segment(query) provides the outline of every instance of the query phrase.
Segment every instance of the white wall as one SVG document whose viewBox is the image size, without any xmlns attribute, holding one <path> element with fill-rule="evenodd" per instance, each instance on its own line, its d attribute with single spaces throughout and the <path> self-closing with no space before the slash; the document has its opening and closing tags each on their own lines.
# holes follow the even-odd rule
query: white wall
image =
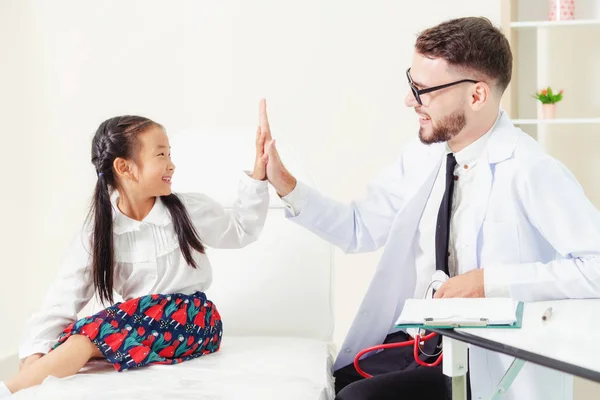
<svg viewBox="0 0 600 400">
<path fill-rule="evenodd" d="M 5 184 L 0 201 L 4 211 L 1 250 L 3 256 L 0 279 L 1 304 L 0 357 L 14 353 L 25 318 L 38 307 L 72 235 L 81 226 L 96 178 L 89 160 L 91 134 L 103 119 L 119 114 L 136 113 L 153 118 L 172 131 L 191 126 L 236 126 L 253 124 L 257 115 L 257 99 L 266 95 L 275 137 L 293 146 L 306 160 L 308 169 L 321 191 L 342 201 L 362 194 L 366 183 L 399 152 L 405 142 L 416 134 L 417 124 L 413 111 L 405 108 L 403 102 L 407 89 L 404 72 L 410 62 L 417 32 L 452 16 L 484 15 L 499 24 L 500 0 L 426 0 L 410 3 L 395 1 L 322 1 L 285 2 L 276 0 L 171 2 L 145 1 L 62 1 L 2 0 L 0 4 L 0 105 Z M 336 254 L 336 342 L 344 337 L 368 283 L 379 255 L 347 256 Z"/>
</svg>

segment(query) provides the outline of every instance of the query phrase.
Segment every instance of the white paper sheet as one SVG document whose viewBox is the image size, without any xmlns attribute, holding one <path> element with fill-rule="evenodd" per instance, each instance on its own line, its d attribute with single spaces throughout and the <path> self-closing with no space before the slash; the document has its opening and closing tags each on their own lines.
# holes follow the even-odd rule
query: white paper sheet
<svg viewBox="0 0 600 400">
<path fill-rule="evenodd" d="M 89 364 L 77 375 L 63 379 L 49 377 L 40 385 L 17 393 L 10 398 L 16 400 L 29 399 L 84 399 L 88 400 L 103 399 L 129 399 L 133 400 L 168 399 L 235 400 L 243 399 L 330 400 L 334 397 L 332 370 L 333 358 L 333 346 L 325 342 L 310 339 L 283 337 L 224 337 L 222 347 L 219 352 L 176 365 L 156 365 L 117 373 L 107 361 L 95 361 Z"/>
<path fill-rule="evenodd" d="M 396 321 L 396 325 L 417 324 L 423 323 L 426 318 L 433 318 L 434 321 L 453 323 L 478 321 L 482 318 L 488 319 L 487 325 L 513 324 L 516 320 L 516 310 L 519 303 L 510 298 L 442 298 L 440 299 L 408 299 L 405 304 L 400 316 Z"/>
</svg>

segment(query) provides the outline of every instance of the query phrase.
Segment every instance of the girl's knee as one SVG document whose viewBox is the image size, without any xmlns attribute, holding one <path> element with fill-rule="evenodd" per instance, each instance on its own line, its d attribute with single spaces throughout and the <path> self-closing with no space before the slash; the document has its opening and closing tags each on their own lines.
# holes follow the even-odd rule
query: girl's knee
<svg viewBox="0 0 600 400">
<path fill-rule="evenodd" d="M 67 343 L 71 346 L 76 346 L 79 350 L 84 351 L 88 351 L 90 355 L 90 358 L 98 356 L 99 351 L 95 344 L 86 336 L 80 334 L 76 334 L 69 337 L 65 343 L 66 345 Z M 100 355 L 101 357 L 101 352 Z"/>
</svg>

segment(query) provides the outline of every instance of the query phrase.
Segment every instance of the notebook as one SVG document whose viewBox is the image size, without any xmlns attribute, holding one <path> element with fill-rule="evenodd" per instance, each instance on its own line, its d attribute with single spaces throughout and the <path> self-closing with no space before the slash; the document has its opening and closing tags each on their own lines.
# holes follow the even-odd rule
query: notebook
<svg viewBox="0 0 600 400">
<path fill-rule="evenodd" d="M 442 328 L 465 327 L 507 327 L 520 328 L 521 324 L 523 303 L 509 298 L 442 298 L 440 299 L 410 299 L 406 300 L 404 307 L 396 322 L 396 327 L 425 327 L 429 326 Z"/>
</svg>

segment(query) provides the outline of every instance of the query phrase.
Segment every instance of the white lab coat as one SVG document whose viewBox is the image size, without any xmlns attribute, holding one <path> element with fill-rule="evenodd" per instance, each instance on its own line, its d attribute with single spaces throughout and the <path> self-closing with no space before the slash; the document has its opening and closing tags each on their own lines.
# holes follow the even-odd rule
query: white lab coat
<svg viewBox="0 0 600 400">
<path fill-rule="evenodd" d="M 467 247 L 458 261 L 459 265 L 485 268 L 484 279 L 486 295 L 505 294 L 522 301 L 535 301 L 570 298 L 600 298 L 600 214 L 587 198 L 573 175 L 560 163 L 545 153 L 533 139 L 514 126 L 504 112 L 494 129 L 478 166 L 473 184 L 479 188 L 469 217 L 473 222 L 461 234 Z M 385 246 L 374 276 L 334 365 L 338 369 L 351 363 L 359 350 L 382 343 L 401 311 L 405 300 L 413 296 L 415 288 L 415 233 L 445 152 L 446 144 L 424 145 L 416 141 L 406 148 L 396 163 L 384 172 L 369 188 L 368 195 L 364 200 L 347 205 L 328 199 L 313 189 L 309 189 L 305 204 L 297 216 L 288 213 L 289 218 L 349 253 L 373 251 Z M 527 363 L 504 398 L 531 400 L 572 399 L 572 377 Z M 513 359 L 507 356 L 473 347 L 470 352 L 471 384 L 473 399 L 488 398 Z"/>
</svg>

